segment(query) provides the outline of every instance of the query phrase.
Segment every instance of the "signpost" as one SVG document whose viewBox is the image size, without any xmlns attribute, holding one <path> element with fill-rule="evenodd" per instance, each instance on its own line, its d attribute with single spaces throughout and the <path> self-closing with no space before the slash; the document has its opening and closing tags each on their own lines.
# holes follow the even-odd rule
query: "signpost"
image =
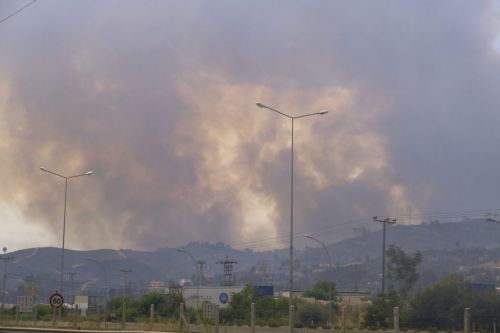
<svg viewBox="0 0 500 333">
<path fill-rule="evenodd" d="M 54 308 L 60 308 L 62 307 L 64 303 L 64 299 L 62 295 L 56 292 L 57 293 L 52 294 L 49 299 L 49 304 Z"/>
<path fill-rule="evenodd" d="M 33 310 L 33 297 L 31 296 L 18 296 L 17 299 L 17 306 L 20 313 L 31 313 Z"/>
</svg>

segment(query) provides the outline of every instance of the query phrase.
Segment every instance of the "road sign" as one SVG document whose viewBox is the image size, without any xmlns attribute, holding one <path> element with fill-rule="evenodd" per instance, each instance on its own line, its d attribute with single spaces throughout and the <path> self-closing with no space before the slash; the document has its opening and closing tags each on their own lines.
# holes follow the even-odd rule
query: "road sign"
<svg viewBox="0 0 500 333">
<path fill-rule="evenodd" d="M 62 295 L 56 292 L 57 293 L 52 294 L 49 299 L 49 304 L 52 306 L 50 307 L 58 308 L 62 307 L 62 306 L 64 303 L 64 299 Z"/>
<path fill-rule="evenodd" d="M 33 297 L 31 296 L 18 296 L 17 299 L 17 304 L 20 313 L 28 312 L 29 313 L 33 311 Z"/>
<path fill-rule="evenodd" d="M 219 295 L 219 299 L 220 303 L 224 304 L 228 303 L 229 299 L 229 297 L 227 293 L 223 292 Z"/>
</svg>

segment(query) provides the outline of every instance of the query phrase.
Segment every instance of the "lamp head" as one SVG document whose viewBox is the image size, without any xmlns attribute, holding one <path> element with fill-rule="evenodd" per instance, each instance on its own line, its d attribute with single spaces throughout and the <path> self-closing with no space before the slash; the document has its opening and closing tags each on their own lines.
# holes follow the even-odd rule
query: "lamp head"
<svg viewBox="0 0 500 333">
<path fill-rule="evenodd" d="M 306 233 L 304 236 L 306 238 L 311 238 L 311 236 L 310 235 Z"/>
<path fill-rule="evenodd" d="M 324 115 L 328 113 L 330 111 L 326 110 L 323 110 L 317 113 L 320 115 Z"/>
<path fill-rule="evenodd" d="M 93 174 L 93 171 L 89 171 L 85 173 L 85 175 L 89 175 L 88 176 Z"/>
<path fill-rule="evenodd" d="M 47 169 L 45 167 L 41 166 L 40 169 L 41 170 L 47 172 Z"/>
<path fill-rule="evenodd" d="M 263 104 L 259 102 L 257 102 L 256 105 L 261 108 L 265 108 L 267 107 Z"/>
</svg>

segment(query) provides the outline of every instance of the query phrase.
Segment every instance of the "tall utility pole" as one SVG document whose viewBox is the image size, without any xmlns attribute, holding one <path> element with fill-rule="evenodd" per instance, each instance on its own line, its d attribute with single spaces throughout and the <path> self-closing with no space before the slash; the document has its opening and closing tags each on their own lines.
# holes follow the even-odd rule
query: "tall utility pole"
<svg viewBox="0 0 500 333">
<path fill-rule="evenodd" d="M 5 256 L 1 256 L 0 259 L 4 261 L 4 269 L 3 278 L 2 297 L 2 303 L 0 311 L 0 325 L 3 324 L 3 315 L 5 304 L 6 287 L 7 279 L 7 274 L 8 262 L 13 259 L 15 259 L 13 257 Z"/>
<path fill-rule="evenodd" d="M 124 278 L 124 284 L 122 292 L 122 296 L 124 299 L 127 295 L 128 297 L 127 291 L 126 291 L 128 287 L 128 273 L 132 272 L 132 270 L 123 270 L 123 269 L 119 271 L 123 274 Z"/>
<path fill-rule="evenodd" d="M 224 269 L 224 280 L 223 285 L 229 286 L 233 285 L 233 275 L 232 273 L 233 269 L 233 265 L 239 263 L 235 260 L 229 259 L 228 255 L 227 257 L 223 260 L 216 262 L 216 264 L 222 264 Z"/>
<path fill-rule="evenodd" d="M 385 271 L 386 263 L 385 265 L 386 247 L 386 225 L 389 224 L 395 224 L 398 220 L 394 218 L 390 218 L 380 219 L 376 216 L 374 216 L 373 219 L 374 222 L 378 222 L 383 224 L 383 232 L 382 253 L 382 274 L 381 293 L 384 294 L 385 292 Z"/>
<path fill-rule="evenodd" d="M 76 274 L 76 272 L 69 272 L 71 286 L 72 292 L 72 304 L 74 308 L 75 302 L 75 290 L 74 281 L 74 277 Z"/>
</svg>

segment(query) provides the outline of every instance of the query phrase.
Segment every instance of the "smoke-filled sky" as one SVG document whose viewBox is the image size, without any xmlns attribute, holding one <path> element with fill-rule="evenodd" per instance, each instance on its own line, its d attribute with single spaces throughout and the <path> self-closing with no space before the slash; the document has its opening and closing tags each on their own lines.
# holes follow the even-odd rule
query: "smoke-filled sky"
<svg viewBox="0 0 500 333">
<path fill-rule="evenodd" d="M 290 208 L 290 120 L 255 106 L 260 101 L 293 116 L 328 109 L 329 114 L 295 120 L 295 200 L 294 223 L 299 246 L 306 244 L 301 238 L 306 231 L 329 243 L 347 236 L 355 228 L 375 226 L 370 216 L 399 216 L 401 223 L 414 223 L 440 212 L 456 212 L 450 215 L 500 210 L 500 5 L 492 1 L 382 1 L 216 0 L 212 1 L 41 0 L 0 24 L 0 217 L 2 225 L 0 245 L 13 249 L 40 246 L 61 246 L 65 181 L 38 169 L 42 166 L 67 176 L 93 170 L 93 176 L 70 179 L 68 191 L 66 247 L 78 249 L 105 248 L 153 249 L 183 245 L 191 241 L 222 242 L 258 250 L 287 246 Z M 0 0 L 0 19 L 28 3 L 19 0 Z"/>
</svg>

